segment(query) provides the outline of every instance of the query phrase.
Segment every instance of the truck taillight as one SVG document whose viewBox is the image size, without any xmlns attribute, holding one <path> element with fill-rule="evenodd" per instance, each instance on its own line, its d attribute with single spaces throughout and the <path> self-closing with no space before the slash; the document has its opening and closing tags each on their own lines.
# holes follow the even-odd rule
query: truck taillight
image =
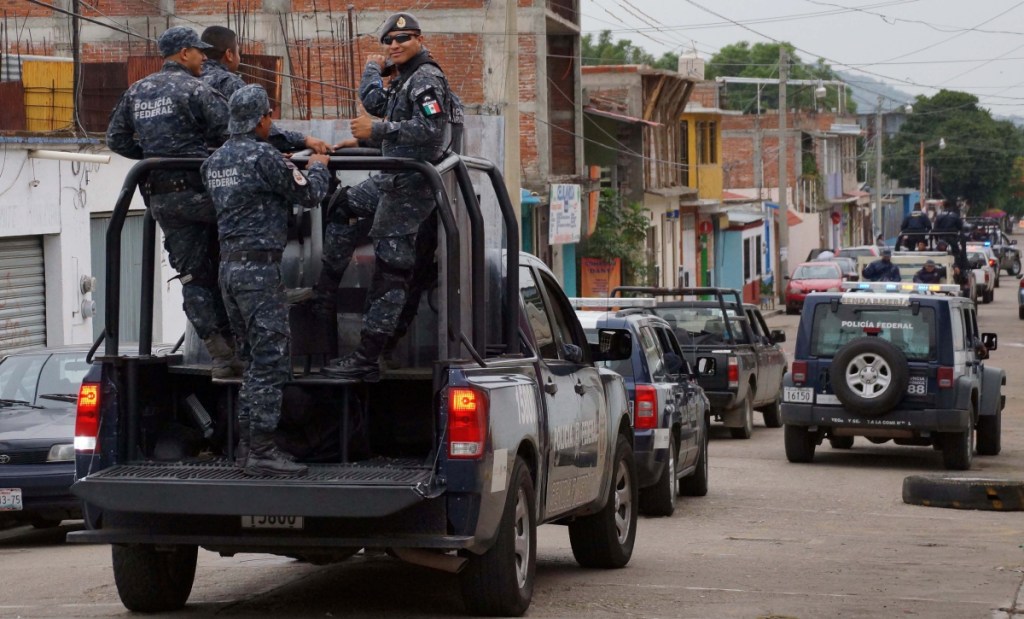
<svg viewBox="0 0 1024 619">
<path fill-rule="evenodd" d="M 74 445 L 76 452 L 85 453 L 92 453 L 96 450 L 99 425 L 100 401 L 100 385 L 95 383 L 83 383 L 80 387 L 78 396 L 74 440 Z"/>
<path fill-rule="evenodd" d="M 738 387 L 739 379 L 739 370 L 737 357 L 733 356 L 728 356 L 728 387 L 731 389 Z"/>
<path fill-rule="evenodd" d="M 938 388 L 953 388 L 954 369 L 951 367 L 939 367 L 937 371 L 937 384 Z"/>
<path fill-rule="evenodd" d="M 488 420 L 488 410 L 486 396 L 480 391 L 470 388 L 450 388 L 448 400 L 448 457 L 454 459 L 478 459 L 482 457 L 487 436 Z"/>
<path fill-rule="evenodd" d="M 792 366 L 792 379 L 795 385 L 801 385 L 807 382 L 807 361 L 793 361 Z"/>
<path fill-rule="evenodd" d="M 995 268 L 996 266 L 997 261 L 993 258 L 991 259 L 989 259 L 989 266 Z"/>
<path fill-rule="evenodd" d="M 658 402 L 656 389 L 652 386 L 648 385 L 638 385 L 635 390 L 634 417 L 634 427 L 637 429 L 652 429 L 657 427 L 658 423 L 657 410 L 658 412 Z"/>
</svg>

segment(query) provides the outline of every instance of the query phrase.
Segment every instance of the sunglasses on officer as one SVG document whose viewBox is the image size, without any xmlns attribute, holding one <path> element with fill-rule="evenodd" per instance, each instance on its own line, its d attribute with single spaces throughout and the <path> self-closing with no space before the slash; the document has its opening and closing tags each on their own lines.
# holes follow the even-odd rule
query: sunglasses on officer
<svg viewBox="0 0 1024 619">
<path fill-rule="evenodd" d="M 414 34 L 402 33 L 401 34 L 391 35 L 386 35 L 381 38 L 381 42 L 385 45 L 390 45 L 394 42 L 401 44 L 406 43 L 419 35 Z"/>
</svg>

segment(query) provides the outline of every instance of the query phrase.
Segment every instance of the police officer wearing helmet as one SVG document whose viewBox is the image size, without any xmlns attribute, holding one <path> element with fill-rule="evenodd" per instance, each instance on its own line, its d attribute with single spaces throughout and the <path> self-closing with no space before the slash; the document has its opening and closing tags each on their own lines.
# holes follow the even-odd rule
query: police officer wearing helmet
<svg viewBox="0 0 1024 619">
<path fill-rule="evenodd" d="M 311 208 L 317 206 L 327 193 L 330 179 L 327 155 L 311 155 L 306 166 L 308 177 L 265 141 L 271 129 L 271 108 L 264 88 L 249 84 L 237 90 L 230 99 L 230 139 L 204 162 L 200 171 L 216 207 L 220 247 L 220 286 L 234 332 L 244 339 L 243 352 L 248 361 L 239 398 L 240 440 L 238 454 L 247 475 L 281 476 L 305 473 L 307 467 L 292 462 L 292 457 L 276 447 L 273 436 L 281 413 L 283 383 L 290 377 L 289 326 L 280 262 L 287 239 L 287 222 L 291 205 L 298 204 Z"/>
<path fill-rule="evenodd" d="M 903 236 L 903 243 L 907 250 L 914 250 L 919 242 L 927 240 L 925 235 L 931 230 L 932 224 L 927 215 L 921 209 L 920 201 L 914 204 L 914 210 L 905 217 L 901 225 L 901 233 Z"/>
<path fill-rule="evenodd" d="M 927 259 L 923 267 L 914 275 L 913 281 L 916 283 L 937 284 L 941 283 L 945 280 L 946 274 L 946 268 L 938 267 L 933 259 Z"/>
<path fill-rule="evenodd" d="M 123 95 L 112 113 L 107 132 L 107 144 L 114 152 L 131 159 L 158 157 L 207 157 L 209 147 L 220 145 L 227 136 L 228 111 L 225 99 L 199 79 L 208 44 L 203 42 L 193 29 L 173 26 L 158 38 L 158 47 L 165 60 L 161 70 L 136 82 Z M 240 369 L 232 346 L 228 322 L 217 283 L 214 251 L 216 218 L 213 206 L 198 174 L 190 171 L 154 170 L 142 188 L 154 218 L 162 228 L 171 265 L 180 275 L 185 314 L 213 357 L 213 376 L 230 377 Z"/>
<path fill-rule="evenodd" d="M 381 353 L 398 326 L 400 316 L 409 297 L 410 281 L 416 260 L 417 231 L 436 206 L 429 184 L 417 172 L 380 173 L 341 194 L 330 215 L 325 237 L 323 267 L 316 291 L 320 299 L 333 299 L 360 236 L 366 236 L 367 221 L 376 259 L 374 276 L 367 296 L 359 347 L 352 354 L 332 362 L 322 370 L 327 376 L 373 381 L 379 377 L 378 362 Z M 443 157 L 452 140 L 449 119 L 453 99 L 445 75 L 423 46 L 419 22 L 410 13 L 395 13 L 383 25 L 381 41 L 386 47 L 387 61 L 381 56 L 371 56 L 364 69 L 360 85 L 360 96 L 367 112 L 351 122 L 352 133 L 359 141 L 380 147 L 384 156 L 411 158 L 433 163 Z M 397 72 L 385 87 L 383 73 L 389 60 Z"/>
<path fill-rule="evenodd" d="M 892 252 L 890 248 L 885 248 L 880 251 L 880 258 L 867 265 L 862 271 L 862 275 L 865 280 L 875 282 L 901 282 L 901 276 L 899 267 L 891 261 Z"/>
<path fill-rule="evenodd" d="M 236 33 L 231 29 L 221 26 L 210 26 L 203 31 L 201 39 L 212 47 L 206 51 L 207 59 L 203 62 L 201 79 L 209 86 L 228 98 L 240 88 L 246 85 L 237 72 L 241 64 L 240 50 Z M 283 151 L 309 149 L 318 154 L 330 152 L 330 147 L 324 140 L 311 136 L 305 136 L 299 132 L 283 130 L 274 125 L 266 140 L 279 150 Z"/>
</svg>

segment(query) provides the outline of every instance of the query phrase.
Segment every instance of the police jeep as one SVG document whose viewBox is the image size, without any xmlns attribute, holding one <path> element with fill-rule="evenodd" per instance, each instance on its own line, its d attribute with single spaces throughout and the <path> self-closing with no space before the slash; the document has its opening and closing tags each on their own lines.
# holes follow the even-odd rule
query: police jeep
<svg viewBox="0 0 1024 619">
<path fill-rule="evenodd" d="M 1000 451 L 1001 415 L 1006 401 L 1001 391 L 1006 381 L 1004 370 L 984 365 L 989 351 L 997 349 L 997 334 L 978 332 L 975 303 L 957 295 L 959 286 L 898 283 L 847 283 L 842 293 L 816 293 L 809 296 L 799 325 L 792 371 L 784 378 L 782 411 L 787 459 L 792 462 L 811 463 L 817 446 L 826 438 L 834 449 L 850 449 L 858 435 L 877 445 L 891 440 L 898 445 L 931 446 L 941 452 L 946 469 L 966 470 L 971 467 L 974 448 L 979 455 L 997 455 Z"/>
</svg>

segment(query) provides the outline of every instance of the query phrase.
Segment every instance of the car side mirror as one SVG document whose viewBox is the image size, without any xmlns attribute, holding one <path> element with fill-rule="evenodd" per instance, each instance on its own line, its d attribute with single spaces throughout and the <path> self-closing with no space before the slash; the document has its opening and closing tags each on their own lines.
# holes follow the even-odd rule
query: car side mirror
<svg viewBox="0 0 1024 619">
<path fill-rule="evenodd" d="M 593 361 L 616 361 L 629 359 L 632 355 L 632 334 L 626 329 L 599 329 L 598 334 L 598 342 L 590 345 Z"/>
<path fill-rule="evenodd" d="M 790 280 L 791 278 L 791 277 L 787 275 L 782 277 L 784 278 L 782 279 L 786 280 Z"/>
<path fill-rule="evenodd" d="M 786 341 L 786 335 L 785 331 L 781 330 L 771 330 L 770 336 L 772 343 L 782 343 Z"/>
<path fill-rule="evenodd" d="M 673 352 L 668 352 L 664 354 L 665 367 L 667 374 L 675 375 L 679 373 L 683 366 L 683 361 L 680 356 Z"/>
<path fill-rule="evenodd" d="M 1019 242 L 1015 239 L 1011 239 L 1009 243 L 1011 245 L 1017 245 L 1018 243 Z"/>
<path fill-rule="evenodd" d="M 982 333 L 981 339 L 982 343 L 988 351 L 992 351 L 997 350 L 998 346 L 998 335 L 995 333 Z"/>
<path fill-rule="evenodd" d="M 562 344 L 561 349 L 562 357 L 567 360 L 574 363 L 582 363 L 584 359 L 583 349 L 579 346 L 574 344 Z"/>
<path fill-rule="evenodd" d="M 716 374 L 716 360 L 712 357 L 702 357 L 697 360 L 697 374 L 700 376 L 712 376 Z"/>
</svg>

